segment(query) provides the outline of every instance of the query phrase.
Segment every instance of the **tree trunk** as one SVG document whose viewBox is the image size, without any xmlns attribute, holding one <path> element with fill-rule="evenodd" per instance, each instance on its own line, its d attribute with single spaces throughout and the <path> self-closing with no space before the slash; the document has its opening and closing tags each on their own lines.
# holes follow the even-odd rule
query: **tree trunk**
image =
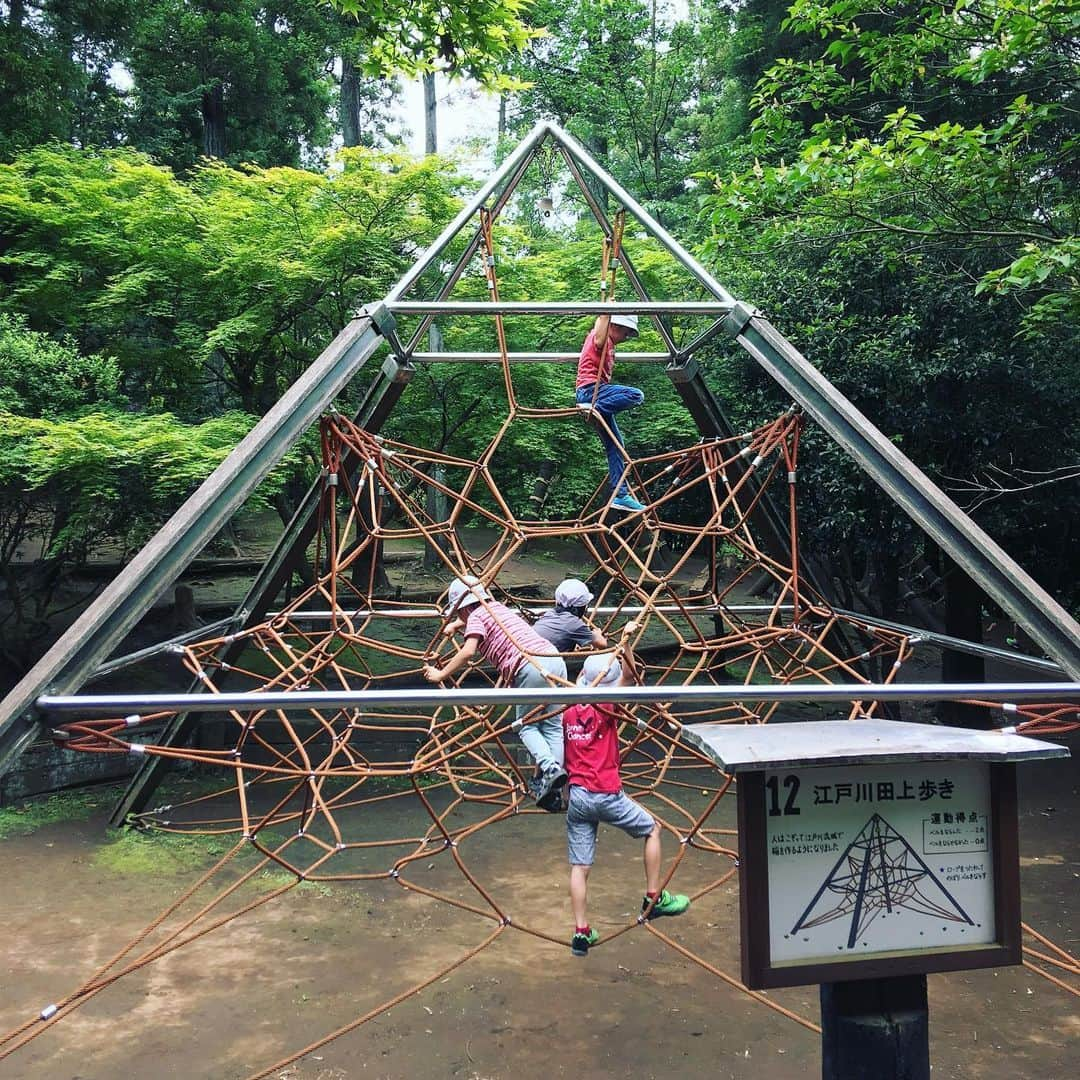
<svg viewBox="0 0 1080 1080">
<path fill-rule="evenodd" d="M 213 87 L 203 94 L 201 106 L 203 125 L 203 152 L 206 157 L 223 158 L 226 152 L 226 117 L 223 86 L 218 82 Z"/>
<path fill-rule="evenodd" d="M 20 31 L 23 25 L 25 14 L 25 5 L 24 0 L 10 0 L 8 24 L 10 29 L 15 32 Z"/>
<path fill-rule="evenodd" d="M 436 100 L 435 74 L 431 71 L 423 75 L 425 134 L 425 154 L 430 155 L 437 153 Z"/>
<path fill-rule="evenodd" d="M 355 66 L 349 58 L 342 56 L 342 73 L 340 91 L 340 114 L 344 147 L 353 147 L 362 145 L 361 115 L 359 95 L 359 75 Z"/>
<path fill-rule="evenodd" d="M 982 644 L 982 615 L 983 593 L 967 574 L 942 553 L 942 567 L 944 571 L 945 605 L 945 633 L 976 644 Z M 941 676 L 943 682 L 985 682 L 985 663 L 982 657 L 945 650 L 942 653 Z M 946 722 L 960 727 L 986 729 L 992 727 L 990 715 L 985 708 L 955 702 L 943 703 L 942 714 Z"/>
<path fill-rule="evenodd" d="M 497 136 L 500 141 L 507 135 L 507 96 L 506 92 L 501 92 L 499 96 L 499 104 Z"/>
</svg>

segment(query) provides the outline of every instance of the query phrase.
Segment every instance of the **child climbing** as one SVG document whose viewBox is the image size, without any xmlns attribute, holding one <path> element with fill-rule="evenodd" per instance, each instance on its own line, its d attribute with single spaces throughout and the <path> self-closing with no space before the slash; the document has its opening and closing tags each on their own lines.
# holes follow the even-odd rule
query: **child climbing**
<svg viewBox="0 0 1080 1080">
<path fill-rule="evenodd" d="M 613 491 L 612 507 L 629 512 L 640 512 L 646 507 L 632 496 L 622 476 L 626 459 L 622 435 L 615 420 L 615 414 L 642 404 L 645 395 L 639 389 L 610 382 L 616 345 L 638 335 L 638 316 L 617 314 L 613 316 L 600 315 L 586 339 L 579 358 L 576 383 L 576 400 L 579 408 L 589 416 L 601 420 L 596 429 L 607 454 L 609 481 Z"/>
<path fill-rule="evenodd" d="M 533 625 L 535 632 L 555 646 L 560 653 L 567 653 L 579 648 L 606 648 L 607 640 L 603 633 L 586 622 L 584 616 L 594 596 L 584 583 L 576 579 L 566 579 L 556 588 L 554 596 L 555 606 L 553 610 L 544 613 Z"/>
<path fill-rule="evenodd" d="M 496 667 L 504 684 L 520 688 L 540 688 L 566 681 L 566 664 L 552 644 L 537 634 L 525 620 L 494 599 L 484 585 L 474 575 L 466 575 L 450 583 L 444 618 L 449 620 L 442 633 L 449 638 L 463 628 L 465 641 L 443 667 L 425 663 L 422 674 L 429 682 L 441 684 L 471 662 L 478 653 Z M 524 724 L 525 715 L 535 706 L 521 705 L 516 707 L 515 729 L 540 771 L 529 786 L 538 804 L 566 784 L 567 775 L 563 768 L 562 712 L 547 711 L 537 720 Z"/>
<path fill-rule="evenodd" d="M 579 704 L 570 706 L 564 713 L 565 764 L 569 777 L 569 801 L 567 811 L 568 856 L 570 864 L 570 897 L 575 926 L 570 948 L 575 956 L 585 956 L 600 937 L 589 925 L 587 914 L 587 882 L 595 854 L 598 825 L 602 821 L 644 841 L 646 890 L 642 906 L 642 919 L 681 915 L 690 905 L 689 897 L 660 889 L 661 846 L 660 825 L 650 814 L 623 793 L 619 766 L 618 707 L 610 704 Z M 636 660 L 628 643 L 622 645 L 622 662 L 611 652 L 588 656 L 577 682 L 582 687 L 616 687 L 639 683 Z M 624 636 L 636 629 L 636 624 L 629 622 L 623 632 Z"/>
</svg>

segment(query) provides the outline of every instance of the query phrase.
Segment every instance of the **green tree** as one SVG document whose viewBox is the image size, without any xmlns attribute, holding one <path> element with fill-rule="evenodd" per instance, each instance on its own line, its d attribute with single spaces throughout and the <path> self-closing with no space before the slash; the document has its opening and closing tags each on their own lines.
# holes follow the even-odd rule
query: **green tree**
<svg viewBox="0 0 1080 1080">
<path fill-rule="evenodd" d="M 288 169 L 233 169 L 221 164 L 205 164 L 186 182 L 129 150 L 91 153 L 56 147 L 35 150 L 0 168 L 0 276 L 5 285 L 0 309 L 27 314 L 33 328 L 72 337 L 84 353 L 109 349 L 122 365 L 125 392 L 141 407 L 165 408 L 194 419 L 235 407 L 260 415 L 347 322 L 358 304 L 381 298 L 456 209 L 456 176 L 438 159 L 417 162 L 360 148 L 343 153 L 339 167 L 324 174 Z"/>
<path fill-rule="evenodd" d="M 0 377 L 4 378 L 0 404 L 0 672 L 16 676 L 30 664 L 51 632 L 50 621 L 66 606 L 86 601 L 85 593 L 71 589 L 73 575 L 104 541 L 118 545 L 121 554 L 142 541 L 222 460 L 253 424 L 253 418 L 235 412 L 195 425 L 186 425 L 168 414 L 148 415 L 129 412 L 119 390 L 119 367 L 111 357 L 80 355 L 72 346 L 27 329 L 23 320 L 0 314 Z M 297 466 L 295 456 L 287 459 L 260 489 L 255 501 L 268 500 Z"/>
<path fill-rule="evenodd" d="M 110 70 L 118 58 L 133 4 L 128 0 L 9 0 L 0 16 L 0 83 L 4 90 L 6 106 L 0 113 L 0 160 L 7 159 L 20 150 L 55 138 L 84 145 L 114 145 L 121 137 L 124 117 L 121 91 L 110 81 Z"/>
<path fill-rule="evenodd" d="M 685 196 L 686 167 L 689 157 L 683 123 L 696 92 L 697 56 L 700 43 L 691 23 L 675 19 L 672 6 L 657 0 L 594 0 L 574 4 L 564 0 L 537 0 L 531 16 L 546 27 L 546 34 L 533 40 L 510 70 L 528 86 L 508 99 L 508 124 L 520 133 L 541 118 L 552 118 L 582 141 L 590 151 L 661 218 L 670 221 L 676 201 Z"/>
<path fill-rule="evenodd" d="M 808 1 L 795 4 L 789 27 L 825 39 L 820 58 L 779 60 L 758 83 L 754 139 L 762 159 L 745 172 L 715 177 L 702 206 L 712 233 L 708 249 L 743 295 L 768 306 L 777 323 L 856 404 L 944 487 L 959 489 L 989 468 L 1054 470 L 1078 461 L 1076 430 L 1080 373 L 1061 358 L 1077 355 L 1075 88 L 1066 30 L 1069 4 L 1058 0 L 1022 10 L 997 0 L 975 0 L 954 6 L 891 6 L 844 0 L 830 5 Z M 819 555 L 832 558 L 839 580 L 864 584 L 864 601 L 885 612 L 918 600 L 912 585 L 920 562 L 936 565 L 946 580 L 946 608 L 959 610 L 949 582 L 959 580 L 884 498 L 865 483 L 843 457 L 825 448 L 801 475 Z M 998 499 L 974 508 L 981 523 L 1065 599 L 1077 599 L 1068 549 L 1076 541 L 1077 492 L 1049 485 L 1016 500 Z M 978 636 L 980 599 L 967 596 L 968 626 L 951 626 L 963 636 Z M 1047 437 L 1046 419 L 1053 416 L 1054 437 Z"/>
</svg>

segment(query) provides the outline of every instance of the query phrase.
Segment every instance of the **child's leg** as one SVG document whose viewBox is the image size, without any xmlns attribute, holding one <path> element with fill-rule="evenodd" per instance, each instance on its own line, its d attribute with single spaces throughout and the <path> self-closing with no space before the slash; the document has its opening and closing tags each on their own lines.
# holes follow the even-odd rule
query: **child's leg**
<svg viewBox="0 0 1080 1080">
<path fill-rule="evenodd" d="M 562 711 L 554 711 L 537 722 L 536 726 L 546 741 L 552 757 L 560 767 L 564 764 L 565 756 L 563 717 Z M 560 685 L 559 680 L 567 680 L 567 671 L 565 661 L 561 656 L 546 656 L 536 658 L 535 662 L 543 673 L 547 685 Z M 547 677 L 554 676 L 554 680 Z"/>
<path fill-rule="evenodd" d="M 587 915 L 587 884 L 589 873 L 591 868 L 587 865 L 572 864 L 570 870 L 570 895 L 572 911 L 575 922 L 575 928 L 583 929 L 589 926 Z"/>
<path fill-rule="evenodd" d="M 595 855 L 598 822 L 595 802 L 602 798 L 578 786 L 571 786 L 566 818 L 567 826 L 568 860 L 570 864 L 570 895 L 576 930 L 588 927 L 586 902 L 588 877 Z"/>
<path fill-rule="evenodd" d="M 646 893 L 653 896 L 659 892 L 660 884 L 660 873 L 662 857 L 661 850 L 661 831 L 659 823 L 654 821 L 652 830 L 646 838 L 644 848 L 644 864 L 646 880 Z"/>
<path fill-rule="evenodd" d="M 609 471 L 609 481 L 616 495 L 628 494 L 628 487 L 621 480 L 626 460 L 623 437 L 615 420 L 615 414 L 641 404 L 644 399 L 643 393 L 637 388 L 610 383 L 601 385 L 597 393 L 594 407 L 603 418 L 609 431 L 599 424 L 596 429 L 605 449 Z M 592 387 L 578 390 L 578 402 L 585 404 L 592 403 Z"/>
<path fill-rule="evenodd" d="M 534 761 L 545 772 L 552 768 L 561 768 L 564 757 L 561 712 L 525 724 L 520 728 L 519 736 Z M 514 687 L 536 689 L 549 687 L 545 669 L 550 669 L 565 678 L 566 672 L 565 663 L 561 657 L 539 657 L 535 661 L 525 660 L 514 679 Z M 536 706 L 516 706 L 516 717 L 519 722 Z"/>
</svg>

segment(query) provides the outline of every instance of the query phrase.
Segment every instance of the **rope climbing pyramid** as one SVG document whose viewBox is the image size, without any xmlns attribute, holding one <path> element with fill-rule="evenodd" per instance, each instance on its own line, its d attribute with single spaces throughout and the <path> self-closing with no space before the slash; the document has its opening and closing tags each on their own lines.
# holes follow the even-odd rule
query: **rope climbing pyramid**
<svg viewBox="0 0 1080 1080">
<path fill-rule="evenodd" d="M 798 545 L 799 437 L 808 412 L 906 506 L 929 507 L 920 523 L 1070 671 L 1080 671 L 1080 638 L 1068 616 L 811 368 L 752 308 L 739 304 L 564 133 L 543 124 L 507 160 L 383 303 L 366 308 L 14 693 L 0 712 L 0 748 L 7 762 L 44 728 L 20 719 L 45 693 L 77 690 L 143 611 L 308 427 L 318 421 L 322 459 L 318 480 L 236 614 L 221 632 L 166 643 L 209 709 L 228 696 L 218 744 L 191 739 L 199 724 L 194 711 L 149 705 L 134 712 L 48 722 L 50 736 L 70 752 L 136 755 L 142 764 L 117 818 L 161 831 L 222 836 L 231 845 L 221 860 L 92 976 L 0 1041 L 2 1059 L 118 980 L 309 882 L 389 882 L 454 909 L 476 932 L 475 944 L 366 1013 L 254 1075 L 266 1076 L 423 990 L 514 930 L 563 947 L 524 900 L 507 894 L 481 870 L 481 839 L 522 818 L 539 828 L 548 817 L 533 807 L 515 735 L 542 714 L 538 703 L 520 721 L 495 672 L 479 667 L 454 677 L 462 693 L 417 705 L 378 694 L 420 683 L 424 667 L 448 655 L 443 604 L 386 593 L 379 580 L 381 551 L 394 540 L 418 543 L 449 580 L 473 574 L 494 602 L 531 618 L 535 598 L 515 591 L 505 570 L 532 542 L 557 540 L 577 546 L 594 596 L 596 628 L 633 648 L 642 663 L 649 698 L 620 708 L 620 762 L 627 791 L 650 806 L 674 852 L 663 866 L 663 887 L 691 876 L 694 902 L 713 895 L 737 873 L 734 831 L 718 820 L 732 780 L 679 738 L 683 725 L 704 719 L 737 724 L 798 720 L 754 688 L 854 686 L 846 716 L 879 715 L 881 705 L 857 687 L 895 682 L 918 636 L 833 607 Z M 603 479 L 570 518 L 545 518 L 501 489 L 493 463 L 521 424 L 577 431 L 594 419 L 572 402 L 534 401 L 518 387 L 503 319 L 511 315 L 554 317 L 606 314 L 650 318 L 663 345 L 671 385 L 697 424 L 702 437 L 657 454 L 626 456 L 621 476 L 644 509 L 629 514 L 613 506 L 613 488 Z M 601 301 L 503 302 L 495 269 L 494 222 L 545 142 L 561 155 L 603 232 Z M 415 374 L 420 341 L 439 317 L 491 319 L 503 389 L 494 436 L 474 459 L 385 435 L 382 426 Z M 693 353 L 724 331 L 772 371 L 798 404 L 752 430 L 736 431 L 706 384 Z M 688 273 L 705 300 L 653 302 L 622 242 L 625 214 L 609 216 L 586 182 L 586 171 L 639 220 Z M 744 986 L 717 965 L 635 913 L 600 943 L 606 948 L 628 932 L 643 931 L 728 985 L 813 1031 L 817 1025 Z M 217 790 L 171 805 L 149 805 L 166 764 L 197 763 L 223 778 Z M 336 396 L 383 345 L 387 357 L 352 419 L 332 410 Z M 490 299 L 476 303 L 448 300 L 454 285 L 479 256 Z M 702 686 L 738 688 L 728 701 L 706 707 L 663 691 Z M 1028 724 L 1074 725 L 1068 705 L 1023 706 Z M 1041 938 L 1039 961 L 1076 978 L 1077 959 Z M 310 558 L 315 579 L 288 600 L 280 599 L 299 558 Z M 699 320 L 688 343 L 677 341 L 670 322 L 678 316 Z M 249 885 L 267 870 L 281 875 L 272 889 L 251 896 Z M 764 583 L 762 603 L 746 600 L 751 578 Z M 434 276 L 428 300 L 402 299 Z M 617 265 L 633 299 L 615 300 Z M 484 525 L 484 550 L 466 540 L 475 524 Z M 340 695 L 331 703 L 305 704 L 311 691 Z M 458 233 L 475 221 L 475 233 L 452 249 Z M 151 745 L 140 733 L 150 726 L 164 731 Z M 565 655 L 572 670 L 585 653 Z M 1073 984 L 1041 971 L 1072 993 Z"/>
</svg>

